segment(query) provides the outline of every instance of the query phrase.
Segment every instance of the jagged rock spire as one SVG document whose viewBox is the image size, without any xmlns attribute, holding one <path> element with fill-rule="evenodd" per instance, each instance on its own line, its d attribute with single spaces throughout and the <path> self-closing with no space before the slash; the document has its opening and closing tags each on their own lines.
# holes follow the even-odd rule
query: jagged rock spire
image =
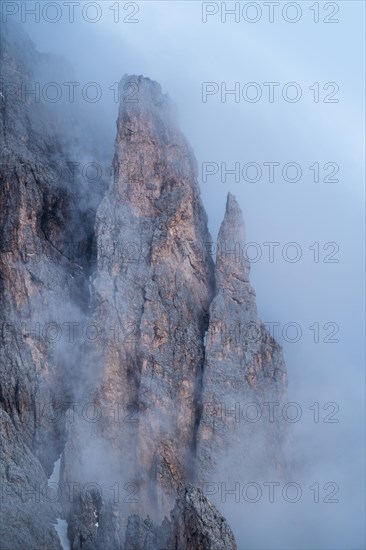
<svg viewBox="0 0 366 550">
<path fill-rule="evenodd" d="M 177 482 L 192 479 L 197 418 L 197 389 L 203 366 L 204 356 L 203 336 L 207 324 L 206 319 L 213 292 L 213 263 L 206 245 L 211 240 L 207 227 L 207 217 L 199 196 L 196 162 L 191 150 L 178 127 L 171 102 L 161 91 L 160 85 L 144 77 L 125 76 L 120 84 L 124 94 L 119 111 L 114 163 L 114 179 L 97 213 L 97 235 L 98 263 L 93 288 L 95 317 L 119 330 L 119 343 L 114 342 L 112 332 L 107 332 L 101 364 L 101 381 L 95 391 L 107 410 L 116 402 L 126 412 L 131 404 L 135 404 L 138 423 L 120 426 L 109 420 L 99 434 L 112 443 L 120 460 L 118 466 L 128 477 L 141 483 L 141 510 L 146 503 L 146 512 L 161 505 L 168 512 Z M 135 94 L 135 102 L 124 101 L 126 93 L 133 99 L 131 92 Z"/>
<path fill-rule="evenodd" d="M 244 308 L 254 319 L 256 314 L 255 294 L 249 282 L 250 265 L 246 257 L 245 242 L 245 229 L 242 212 L 234 196 L 230 193 L 228 193 L 224 218 L 218 234 L 215 276 L 216 289 L 218 294 L 222 294 L 222 299 L 238 309 L 232 301 L 241 307 L 240 312 Z"/>
<path fill-rule="evenodd" d="M 202 388 L 202 409 L 197 442 L 197 475 L 200 482 L 208 481 L 214 473 L 230 477 L 223 477 L 227 482 L 234 471 L 258 472 L 273 464 L 280 463 L 282 455 L 280 431 L 273 436 L 279 425 L 255 424 L 255 434 L 251 423 L 245 422 L 242 409 L 249 402 L 256 402 L 261 408 L 266 398 L 280 401 L 285 393 L 286 385 L 286 370 L 281 349 L 259 320 L 255 300 L 255 294 L 249 282 L 249 263 L 246 258 L 244 248 L 245 243 L 244 224 L 241 210 L 234 196 L 228 193 L 224 219 L 219 230 L 215 273 L 216 293 L 210 307 L 208 332 L 206 341 L 204 373 Z M 260 448 L 267 445 L 269 453 L 262 457 Z M 230 458 L 227 454 L 229 449 L 234 450 Z"/>
</svg>

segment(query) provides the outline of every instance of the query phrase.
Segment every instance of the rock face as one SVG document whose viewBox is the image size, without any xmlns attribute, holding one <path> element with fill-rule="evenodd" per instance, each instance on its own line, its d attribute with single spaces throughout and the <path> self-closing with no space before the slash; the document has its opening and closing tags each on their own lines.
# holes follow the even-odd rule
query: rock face
<svg viewBox="0 0 366 550">
<path fill-rule="evenodd" d="M 150 519 L 142 520 L 138 515 L 130 516 L 127 528 L 125 546 L 125 550 L 139 550 L 143 548 L 147 550 L 197 550 L 220 550 L 224 548 L 230 550 L 236 550 L 236 543 L 232 532 L 226 521 L 217 510 L 202 493 L 200 489 L 189 484 L 185 486 L 179 486 L 178 495 L 175 506 L 170 515 L 170 522 L 166 517 L 160 526 L 156 526 Z"/>
<path fill-rule="evenodd" d="M 250 264 L 245 256 L 245 234 L 242 214 L 235 198 L 230 193 L 227 198 L 225 216 L 218 235 L 215 275 L 216 293 L 210 307 L 209 317 L 210 321 L 206 338 L 204 373 L 202 388 L 202 413 L 199 426 L 197 449 L 197 474 L 199 483 L 211 482 L 215 473 L 232 471 L 235 478 L 239 470 L 249 476 L 259 476 L 271 466 L 275 469 L 283 466 L 283 444 L 286 434 L 278 420 L 272 421 L 268 413 L 264 415 L 265 404 L 272 403 L 282 404 L 286 391 L 286 369 L 281 349 L 258 318 L 254 293 L 249 281 Z M 235 449 L 233 456 L 229 460 L 228 449 Z M 226 461 L 228 469 L 224 468 Z M 225 474 L 225 480 L 230 480 Z"/>
<path fill-rule="evenodd" d="M 244 465 L 250 472 L 253 466 L 283 465 L 281 426 L 251 424 L 236 430 L 222 418 L 222 406 L 232 407 L 234 402 L 282 400 L 286 385 L 285 367 L 280 349 L 257 318 L 255 295 L 249 283 L 249 264 L 240 252 L 244 239 L 241 211 L 230 194 L 219 237 L 216 267 L 211 256 L 207 217 L 198 192 L 196 159 L 178 127 L 176 109 L 157 83 L 140 76 L 125 76 L 120 83 L 121 101 L 118 118 L 112 181 L 85 189 L 82 181 L 59 176 L 51 162 L 73 162 L 69 137 L 56 112 L 20 93 L 24 82 L 31 88 L 36 73 L 52 63 L 18 32 L 5 30 L 2 40 L 2 78 L 8 85 L 1 99 L 2 164 L 0 176 L 1 234 L 1 412 L 2 546 L 5 550 L 62 548 L 54 527 L 57 516 L 68 520 L 68 537 L 73 550 L 236 549 L 233 533 L 221 514 L 195 485 L 209 481 L 225 465 L 224 448 L 245 453 Z M 58 498 L 44 498 L 53 465 L 62 453 Z M 72 327 L 81 323 L 87 328 L 82 339 L 74 341 Z M 70 251 L 70 243 L 83 251 L 77 258 Z M 61 326 L 69 338 L 58 337 Z M 33 491 L 34 501 L 23 499 Z M 238 244 L 239 253 L 229 253 Z"/>
<path fill-rule="evenodd" d="M 52 163 L 68 160 L 52 126 L 55 121 L 47 110 L 33 97 L 22 92 L 26 87 L 31 88 L 35 72 L 44 62 L 44 58 L 36 52 L 32 43 L 17 29 L 15 33 L 2 24 L 1 47 L 1 75 L 2 85 L 0 127 L 1 143 L 0 188 L 0 213 L 1 243 L 0 259 L 1 305 L 0 309 L 1 329 L 0 339 L 1 381 L 2 492 L 1 545 L 3 549 L 20 548 L 61 548 L 54 526 L 56 507 L 42 496 L 54 463 L 62 451 L 64 439 L 63 403 L 70 393 L 70 377 L 64 376 L 66 366 L 52 335 L 50 323 L 61 323 L 66 319 L 56 313 L 81 309 L 84 302 L 85 270 L 67 254 L 67 243 L 71 240 L 88 242 L 89 236 L 82 223 L 75 224 L 74 213 L 77 195 L 68 185 L 67 178 L 60 177 Z"/>
<path fill-rule="evenodd" d="M 102 375 L 98 395 L 106 409 L 117 403 L 127 412 L 129 406 L 135 405 L 139 422 L 113 432 L 103 425 L 104 434 L 119 445 L 121 459 L 131 464 L 130 479 L 139 481 L 148 493 L 162 487 L 160 501 L 164 506 L 164 492 L 171 496 L 177 482 L 192 479 L 197 420 L 197 388 L 202 372 L 204 354 L 203 335 L 207 327 L 207 314 L 213 291 L 213 262 L 204 245 L 210 238 L 207 227 L 207 219 L 199 195 L 195 160 L 187 143 L 177 127 L 169 98 L 163 95 L 158 84 L 142 77 L 126 76 L 121 83 L 121 89 L 133 85 L 138 91 L 138 103 L 121 103 L 118 121 L 114 166 L 115 177 L 98 210 L 96 228 L 98 252 L 98 267 L 93 285 L 96 318 L 107 319 L 113 330 L 105 344 Z M 115 336 L 119 330 L 121 342 L 116 346 Z M 127 443 L 132 452 L 126 457 Z"/>
</svg>

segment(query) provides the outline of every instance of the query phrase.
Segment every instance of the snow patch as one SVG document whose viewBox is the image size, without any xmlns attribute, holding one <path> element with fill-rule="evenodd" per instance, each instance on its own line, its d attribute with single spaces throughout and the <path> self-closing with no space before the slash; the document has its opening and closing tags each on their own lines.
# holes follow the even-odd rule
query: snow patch
<svg viewBox="0 0 366 550">
<path fill-rule="evenodd" d="M 57 522 L 55 526 L 55 529 L 59 537 L 61 545 L 64 550 L 71 550 L 70 542 L 67 535 L 67 531 L 68 525 L 67 521 L 58 517 L 56 518 Z M 61 459 L 62 455 L 60 455 L 59 459 L 54 463 L 54 467 L 50 477 L 48 480 L 48 483 L 59 484 L 60 479 L 60 475 Z"/>
<path fill-rule="evenodd" d="M 67 530 L 68 526 L 67 521 L 59 518 L 57 518 L 57 523 L 55 526 L 56 531 L 59 537 L 61 545 L 63 549 L 64 550 L 71 550 L 70 542 L 67 535 Z"/>
</svg>

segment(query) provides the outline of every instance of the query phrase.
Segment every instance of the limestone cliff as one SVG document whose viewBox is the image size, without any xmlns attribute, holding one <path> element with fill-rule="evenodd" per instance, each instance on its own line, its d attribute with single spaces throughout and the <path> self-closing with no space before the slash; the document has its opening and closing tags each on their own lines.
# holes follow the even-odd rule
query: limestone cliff
<svg viewBox="0 0 366 550">
<path fill-rule="evenodd" d="M 197 166 L 192 150 L 179 129 L 175 107 L 156 82 L 141 76 L 125 75 L 120 84 L 121 95 L 111 181 L 86 188 L 81 181 L 56 176 L 51 161 L 71 162 L 74 142 L 54 111 L 18 92 L 24 80 L 31 86 L 39 67 L 48 62 L 25 37 L 6 32 L 2 39 L 2 77 L 7 83 L 1 98 L 1 125 L 2 153 L 0 198 L 1 212 L 1 389 L 0 398 L 2 425 L 2 543 L 4 550 L 62 548 L 54 526 L 57 516 L 68 521 L 68 538 L 73 550 L 109 549 L 236 549 L 234 537 L 225 519 L 197 487 L 226 465 L 223 449 L 243 450 L 241 444 L 244 433 L 245 467 L 283 465 L 281 426 L 253 425 L 233 432 L 216 408 L 236 401 L 282 399 L 286 388 L 286 372 L 281 350 L 258 320 L 254 293 L 249 282 L 249 265 L 241 252 L 244 239 L 242 216 L 236 200 L 229 194 L 218 242 L 216 266 L 210 252 L 211 240 L 197 182 Z M 47 486 L 54 463 L 60 456 L 59 498 L 24 501 L 23 495 Z M 93 335 L 74 341 L 54 338 L 56 328 L 77 322 L 94 328 Z M 238 325 L 245 335 L 239 341 L 231 336 Z M 69 242 L 83 251 L 77 258 L 70 253 Z M 85 155 L 91 154 L 90 146 L 85 143 Z M 94 151 L 100 147 L 95 135 Z"/>
</svg>

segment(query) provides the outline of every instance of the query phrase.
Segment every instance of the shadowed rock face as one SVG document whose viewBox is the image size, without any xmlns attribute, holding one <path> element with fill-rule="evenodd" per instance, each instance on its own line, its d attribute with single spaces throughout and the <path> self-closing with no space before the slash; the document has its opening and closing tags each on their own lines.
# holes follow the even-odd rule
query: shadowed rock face
<svg viewBox="0 0 366 550">
<path fill-rule="evenodd" d="M 36 51 L 33 45 L 20 29 L 12 30 L 1 24 L 1 70 L 2 92 L 0 99 L 0 125 L 1 147 L 0 178 L 0 280 L 1 284 L 0 331 L 1 481 L 1 547 L 7 550 L 14 548 L 41 549 L 61 548 L 54 526 L 57 506 L 41 498 L 55 461 L 62 451 L 64 440 L 63 404 L 70 395 L 73 377 L 65 376 L 66 370 L 73 372 L 72 364 L 66 365 L 44 327 L 49 322 L 63 322 L 57 311 L 79 311 L 85 304 L 85 266 L 79 265 L 67 254 L 67 244 L 71 240 L 87 243 L 90 236 L 87 228 L 92 222 L 75 224 L 75 206 L 79 196 L 54 169 L 55 162 L 65 162 L 69 159 L 55 133 L 54 120 L 44 106 L 28 95 L 22 95 L 22 86 L 31 89 L 36 70 L 48 61 Z"/>
<path fill-rule="evenodd" d="M 234 537 L 225 519 L 194 484 L 203 482 L 225 463 L 222 449 L 242 450 L 243 431 L 232 432 L 216 411 L 221 403 L 282 399 L 287 381 L 281 350 L 258 320 L 254 293 L 249 282 L 249 264 L 239 253 L 244 242 L 244 228 L 240 208 L 230 194 L 220 233 L 215 267 L 209 251 L 211 239 L 198 187 L 196 160 L 178 126 L 175 108 L 158 84 L 143 76 L 124 76 L 122 82 L 111 184 L 86 189 L 77 181 L 72 184 L 54 175 L 49 159 L 69 161 L 68 138 L 60 136 L 60 121 L 42 105 L 9 93 L 1 101 L 2 162 L 0 195 L 2 244 L 0 260 L 1 290 L 1 355 L 2 483 L 7 495 L 2 510 L 3 548 L 52 549 L 61 547 L 54 526 L 56 515 L 68 519 L 68 536 L 74 550 L 109 549 L 236 549 Z M 30 83 L 47 57 L 39 55 L 27 38 L 5 34 L 2 45 L 3 79 L 20 85 L 23 79 Z M 252 425 L 244 433 L 246 459 L 244 467 L 282 465 L 282 428 L 276 424 L 270 428 Z M 43 327 L 50 322 L 63 323 L 78 320 L 103 328 L 97 339 L 67 346 L 61 342 L 55 344 Z M 29 491 L 46 484 L 54 463 L 61 453 L 61 499 L 25 504 L 14 489 Z M 70 240 L 87 250 L 77 261 L 67 252 Z M 84 405 L 90 404 L 102 412 L 97 421 L 86 421 Z M 237 326 L 247 329 L 244 341 L 233 338 Z M 95 204 L 97 213 L 90 212 L 84 205 Z M 265 452 L 259 452 L 258 439 L 265 445 Z M 36 323 L 41 325 L 40 335 L 33 332 Z M 76 400 L 80 408 L 67 408 Z M 162 516 L 171 515 L 158 526 Z"/>
</svg>

